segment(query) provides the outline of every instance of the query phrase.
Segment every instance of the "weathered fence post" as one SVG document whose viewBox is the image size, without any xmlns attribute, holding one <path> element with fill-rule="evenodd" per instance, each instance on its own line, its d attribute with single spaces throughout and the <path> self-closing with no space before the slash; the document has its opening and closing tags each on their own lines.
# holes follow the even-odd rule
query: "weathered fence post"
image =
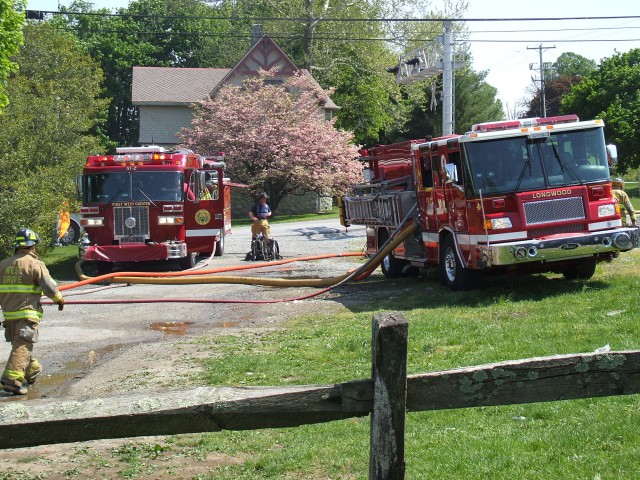
<svg viewBox="0 0 640 480">
<path fill-rule="evenodd" d="M 372 377 L 374 384 L 374 399 L 370 427 L 370 459 L 369 480 L 403 480 L 405 476 L 404 445 L 407 378 L 406 370 L 408 335 L 408 321 L 401 312 L 373 314 L 372 343 Z"/>
</svg>

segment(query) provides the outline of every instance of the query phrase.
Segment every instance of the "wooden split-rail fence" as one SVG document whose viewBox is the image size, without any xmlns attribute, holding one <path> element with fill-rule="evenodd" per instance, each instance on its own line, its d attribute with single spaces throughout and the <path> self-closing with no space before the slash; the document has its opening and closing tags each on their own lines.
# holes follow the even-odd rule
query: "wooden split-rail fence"
<svg viewBox="0 0 640 480">
<path fill-rule="evenodd" d="M 404 454 L 405 412 L 542 402 L 640 393 L 640 351 L 623 351 L 556 356 L 512 361 L 406 376 L 408 322 L 402 313 L 392 312 L 373 315 L 372 362 L 372 378 L 336 384 L 278 387 L 204 387 L 178 392 L 144 393 L 61 401 L 57 400 L 12 401 L 0 403 L 0 449 L 113 438 L 286 427 L 340 420 L 352 417 L 371 415 L 370 440 L 370 479 L 403 479 L 405 471 Z"/>
</svg>

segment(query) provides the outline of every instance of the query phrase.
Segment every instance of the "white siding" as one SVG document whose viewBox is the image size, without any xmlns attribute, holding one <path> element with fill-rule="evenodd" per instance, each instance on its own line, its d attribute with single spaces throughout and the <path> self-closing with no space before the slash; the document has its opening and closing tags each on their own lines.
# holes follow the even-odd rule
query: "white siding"
<svg viewBox="0 0 640 480">
<path fill-rule="evenodd" d="M 152 105 L 139 105 L 140 119 L 140 129 L 139 144 L 175 145 L 181 142 L 176 135 L 182 128 L 190 128 L 194 111 L 187 105 L 174 106 Z"/>
</svg>

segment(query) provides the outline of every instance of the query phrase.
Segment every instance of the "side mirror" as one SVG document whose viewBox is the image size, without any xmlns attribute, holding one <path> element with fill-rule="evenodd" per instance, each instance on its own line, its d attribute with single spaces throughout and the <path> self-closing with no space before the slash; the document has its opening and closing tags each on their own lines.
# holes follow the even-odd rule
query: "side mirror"
<svg viewBox="0 0 640 480">
<path fill-rule="evenodd" d="M 618 158 L 617 149 L 616 145 L 610 144 L 606 146 L 608 161 L 609 166 L 617 165 L 618 161 Z"/>
<path fill-rule="evenodd" d="M 81 201 L 82 200 L 83 192 L 83 176 L 81 175 L 77 175 L 76 178 L 76 187 L 77 199 Z"/>
<path fill-rule="evenodd" d="M 456 183 L 458 182 L 458 178 L 456 166 L 455 164 L 445 164 L 446 181 L 452 181 Z"/>
</svg>

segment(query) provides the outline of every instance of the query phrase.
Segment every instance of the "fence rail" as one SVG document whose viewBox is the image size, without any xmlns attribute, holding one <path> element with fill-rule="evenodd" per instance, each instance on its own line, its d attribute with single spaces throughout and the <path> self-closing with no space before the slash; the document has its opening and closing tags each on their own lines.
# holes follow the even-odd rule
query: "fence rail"
<svg viewBox="0 0 640 480">
<path fill-rule="evenodd" d="M 408 323 L 400 312 L 373 315 L 372 378 L 329 385 L 274 387 L 206 387 L 172 392 L 131 394 L 62 401 L 57 400 L 9 401 L 0 404 L 0 449 L 102 439 L 155 435 L 287 427 L 325 422 L 372 414 L 370 446 L 370 478 L 404 479 L 404 431 L 405 411 L 421 411 L 553 401 L 640 393 L 640 350 L 553 356 L 513 361 L 406 376 L 406 364 Z"/>
</svg>

